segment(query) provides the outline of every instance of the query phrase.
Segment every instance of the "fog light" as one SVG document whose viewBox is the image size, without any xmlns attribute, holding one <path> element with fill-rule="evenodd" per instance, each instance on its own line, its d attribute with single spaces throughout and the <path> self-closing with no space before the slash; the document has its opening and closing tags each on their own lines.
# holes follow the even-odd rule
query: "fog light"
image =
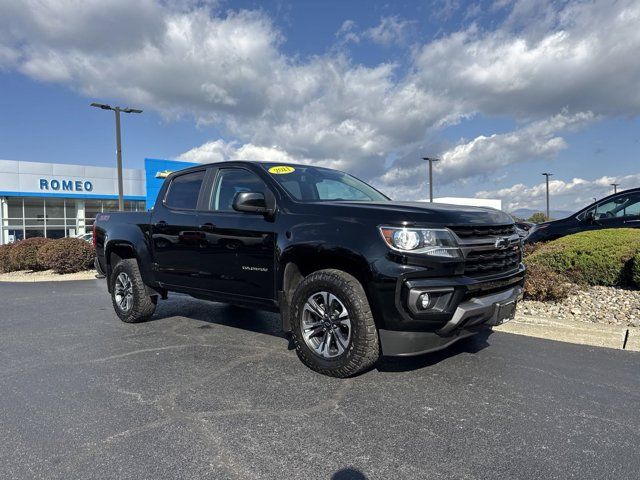
<svg viewBox="0 0 640 480">
<path fill-rule="evenodd" d="M 430 297 L 428 293 L 424 293 L 420 295 L 419 299 L 419 303 L 420 307 L 424 310 L 428 309 L 430 301 Z"/>
<path fill-rule="evenodd" d="M 406 301 L 406 305 L 409 311 L 414 314 L 421 315 L 424 319 L 427 315 L 446 312 L 449 307 L 454 295 L 454 288 L 448 287 L 431 287 L 426 291 L 426 287 L 419 287 L 417 288 L 410 288 Z"/>
</svg>

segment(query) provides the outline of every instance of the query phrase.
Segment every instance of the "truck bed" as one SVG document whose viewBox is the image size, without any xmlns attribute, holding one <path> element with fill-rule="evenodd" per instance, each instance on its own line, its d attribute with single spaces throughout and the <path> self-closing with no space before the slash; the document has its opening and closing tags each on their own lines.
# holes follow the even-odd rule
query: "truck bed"
<svg viewBox="0 0 640 480">
<path fill-rule="evenodd" d="M 117 223 L 141 225 L 142 224 L 147 225 L 150 223 L 151 215 L 151 211 L 143 212 L 123 212 L 115 211 L 113 212 L 105 212 L 97 215 L 96 221 L 103 225 L 112 225 Z"/>
</svg>

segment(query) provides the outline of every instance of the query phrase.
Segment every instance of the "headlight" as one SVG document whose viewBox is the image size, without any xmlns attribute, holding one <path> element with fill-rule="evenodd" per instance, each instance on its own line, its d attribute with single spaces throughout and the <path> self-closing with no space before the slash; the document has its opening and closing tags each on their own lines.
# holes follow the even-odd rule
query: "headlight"
<svg viewBox="0 0 640 480">
<path fill-rule="evenodd" d="M 454 258 L 461 258 L 461 253 L 453 236 L 447 229 L 428 229 L 380 226 L 379 230 L 383 238 L 389 247 L 396 251 L 407 253 L 422 254 L 441 257 Z"/>
</svg>

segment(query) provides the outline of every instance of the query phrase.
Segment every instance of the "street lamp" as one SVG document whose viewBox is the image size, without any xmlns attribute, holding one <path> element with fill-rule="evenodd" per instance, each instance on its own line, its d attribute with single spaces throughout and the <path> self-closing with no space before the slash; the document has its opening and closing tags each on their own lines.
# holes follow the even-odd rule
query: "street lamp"
<svg viewBox="0 0 640 480">
<path fill-rule="evenodd" d="M 106 110 L 111 110 L 115 112 L 116 143 L 117 164 L 118 182 L 118 188 L 119 210 L 124 211 L 123 179 L 122 162 L 121 135 L 120 120 L 120 112 L 129 113 L 142 113 L 142 110 L 130 108 L 122 108 L 118 106 L 113 107 L 107 104 L 91 103 L 90 106 Z"/>
<path fill-rule="evenodd" d="M 613 184 L 609 184 L 614 187 L 614 194 L 618 193 L 617 192 L 617 187 L 621 184 L 615 183 L 611 183 Z"/>
<path fill-rule="evenodd" d="M 429 157 L 422 157 L 422 159 L 429 162 L 429 196 L 430 202 L 433 202 L 433 175 L 432 170 L 433 162 L 439 161 L 441 159 Z"/>
<path fill-rule="evenodd" d="M 552 173 L 545 172 L 541 174 L 546 177 L 546 215 L 548 221 L 550 218 L 549 197 L 549 177 L 553 175 Z"/>
</svg>

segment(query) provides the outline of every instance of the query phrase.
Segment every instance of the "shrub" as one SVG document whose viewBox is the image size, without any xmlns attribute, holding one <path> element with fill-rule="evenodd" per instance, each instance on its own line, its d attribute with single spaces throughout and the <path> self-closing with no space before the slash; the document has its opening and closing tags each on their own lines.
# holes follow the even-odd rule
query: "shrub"
<svg viewBox="0 0 640 480">
<path fill-rule="evenodd" d="M 640 250 L 640 229 L 607 229 L 580 233 L 568 236 L 544 244 L 526 257 L 525 262 L 528 267 L 541 266 L 548 267 L 551 271 L 564 275 L 574 283 L 579 284 L 611 286 L 628 286 L 633 284 L 632 273 L 633 259 Z"/>
<path fill-rule="evenodd" d="M 77 272 L 90 269 L 93 263 L 95 256 L 95 251 L 92 245 L 85 241 L 77 238 L 63 238 L 51 242 L 43 247 L 40 251 L 38 257 L 39 262 L 49 269 L 61 274 Z"/>
<path fill-rule="evenodd" d="M 541 265 L 529 265 L 525 280 L 524 291 L 524 298 L 528 300 L 547 301 L 557 301 L 566 298 L 572 289 L 572 286 L 564 275 L 555 272 L 547 266 Z"/>
<path fill-rule="evenodd" d="M 10 256 L 10 252 L 14 244 L 6 244 L 4 245 L 0 245 L 0 273 L 5 273 L 10 272 L 16 270 L 15 266 L 11 260 Z"/>
<path fill-rule="evenodd" d="M 523 257 L 525 258 L 534 253 L 542 244 L 540 243 L 536 243 L 532 244 L 525 244 L 523 248 Z"/>
<path fill-rule="evenodd" d="M 632 280 L 636 287 L 640 289 L 640 251 L 638 252 L 637 252 L 633 259 L 632 264 Z"/>
<path fill-rule="evenodd" d="M 14 244 L 10 251 L 10 259 L 14 266 L 15 270 L 30 270 L 35 271 L 47 269 L 37 261 L 38 252 L 42 246 L 51 241 L 50 239 L 39 237 L 35 237 L 22 240 Z"/>
<path fill-rule="evenodd" d="M 542 223 L 547 221 L 548 219 L 544 213 L 540 212 L 535 212 L 537 213 L 532 214 L 528 221 L 534 223 Z"/>
</svg>

